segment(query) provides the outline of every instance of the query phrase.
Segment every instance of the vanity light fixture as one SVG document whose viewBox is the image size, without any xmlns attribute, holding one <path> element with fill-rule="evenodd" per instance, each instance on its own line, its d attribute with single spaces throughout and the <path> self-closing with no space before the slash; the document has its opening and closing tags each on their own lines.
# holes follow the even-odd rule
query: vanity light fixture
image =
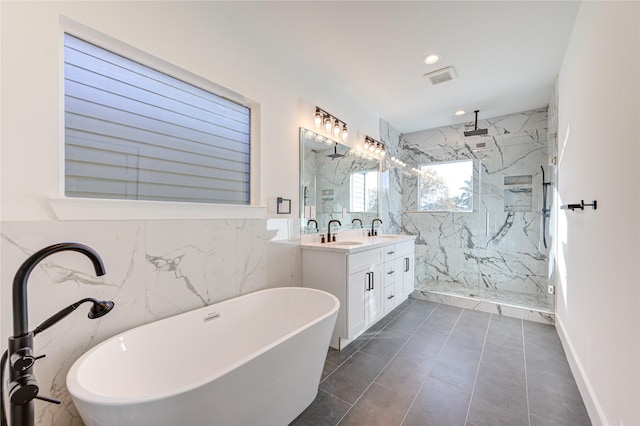
<svg viewBox="0 0 640 426">
<path fill-rule="evenodd" d="M 345 142 L 348 138 L 348 134 L 347 125 L 345 122 L 330 114 L 326 111 L 321 108 L 316 106 L 315 110 L 314 123 L 316 128 L 324 127 L 325 132 L 334 137 L 340 137 Z"/>
<path fill-rule="evenodd" d="M 384 144 L 366 135 L 364 141 L 362 150 L 365 155 L 376 157 L 382 160 L 386 156 L 386 152 Z"/>
</svg>

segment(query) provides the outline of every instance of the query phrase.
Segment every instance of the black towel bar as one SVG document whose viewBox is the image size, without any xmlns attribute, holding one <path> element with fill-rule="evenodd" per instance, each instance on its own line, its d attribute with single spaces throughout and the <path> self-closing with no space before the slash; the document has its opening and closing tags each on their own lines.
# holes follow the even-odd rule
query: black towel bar
<svg viewBox="0 0 640 426">
<path fill-rule="evenodd" d="M 592 207 L 593 210 L 597 209 L 597 201 L 595 200 L 590 204 L 585 204 L 583 199 L 579 204 L 571 204 L 563 205 L 562 204 L 561 209 L 566 209 L 574 211 L 576 209 L 584 210 L 585 207 Z"/>
</svg>

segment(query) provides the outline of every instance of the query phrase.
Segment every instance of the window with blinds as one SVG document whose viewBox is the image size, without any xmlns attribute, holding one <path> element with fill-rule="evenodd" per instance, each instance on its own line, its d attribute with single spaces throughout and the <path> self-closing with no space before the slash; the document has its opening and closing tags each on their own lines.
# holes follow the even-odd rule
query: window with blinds
<svg viewBox="0 0 640 426">
<path fill-rule="evenodd" d="M 363 172 L 355 172 L 350 175 L 350 212 L 373 212 L 377 211 L 378 178 L 378 171 L 365 171 Z"/>
<path fill-rule="evenodd" d="M 65 33 L 64 73 L 65 82 L 65 195 L 72 197 L 168 201 L 250 205 L 250 108 L 202 89 Z"/>
</svg>

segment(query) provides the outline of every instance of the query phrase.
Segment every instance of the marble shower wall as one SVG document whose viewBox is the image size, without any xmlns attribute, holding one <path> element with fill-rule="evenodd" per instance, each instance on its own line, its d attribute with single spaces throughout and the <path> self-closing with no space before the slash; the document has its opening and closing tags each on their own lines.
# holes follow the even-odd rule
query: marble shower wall
<svg viewBox="0 0 640 426">
<path fill-rule="evenodd" d="M 113 300 L 116 308 L 106 316 L 97 320 L 86 319 L 90 306 L 82 306 L 65 319 L 35 338 L 36 355 L 47 354 L 47 358 L 37 361 L 36 372 L 42 394 L 62 400 L 62 406 L 43 403 L 36 403 L 36 424 L 49 425 L 82 425 L 65 385 L 66 374 L 75 360 L 90 348 L 109 337 L 127 329 L 257 290 L 272 287 L 301 285 L 301 262 L 298 242 L 300 225 L 299 219 L 269 219 L 262 220 L 79 221 L 2 222 L 1 244 L 2 278 L 1 296 L 2 310 L 2 341 L 6 341 L 11 332 L 11 286 L 15 272 L 32 253 L 50 244 L 66 241 L 80 242 L 94 248 L 103 258 L 107 274 L 97 278 L 89 260 L 79 253 L 63 252 L 48 257 L 33 270 L 28 283 L 29 323 L 30 330 L 59 310 L 85 297 Z"/>
<path fill-rule="evenodd" d="M 417 176 L 403 175 L 403 208 L 402 227 L 404 232 L 417 235 L 416 246 L 416 278 L 419 286 L 453 283 L 467 287 L 470 294 L 477 294 L 478 290 L 503 290 L 533 294 L 545 295 L 548 278 L 548 251 L 542 244 L 542 166 L 548 169 L 550 151 L 547 134 L 547 108 L 478 121 L 480 128 L 488 128 L 488 136 L 464 137 L 465 124 L 403 135 L 404 147 L 404 160 L 410 167 L 433 162 L 472 159 L 474 163 L 474 211 L 470 213 L 432 212 L 417 212 Z M 551 246 L 550 235 L 546 232 L 547 245 Z"/>
</svg>

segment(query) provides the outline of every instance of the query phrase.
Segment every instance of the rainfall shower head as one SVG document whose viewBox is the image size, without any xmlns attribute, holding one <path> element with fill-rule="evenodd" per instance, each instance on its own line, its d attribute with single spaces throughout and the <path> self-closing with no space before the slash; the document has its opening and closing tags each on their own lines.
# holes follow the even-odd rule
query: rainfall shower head
<svg viewBox="0 0 640 426">
<path fill-rule="evenodd" d="M 340 158 L 345 156 L 345 154 L 339 154 L 337 151 L 337 142 L 334 147 L 334 153 L 332 154 L 327 155 L 327 157 L 334 159 L 336 158 Z"/>
<path fill-rule="evenodd" d="M 474 110 L 475 116 L 475 123 L 474 130 L 468 131 L 464 131 L 465 138 L 466 137 L 482 135 L 487 135 L 488 131 L 487 129 L 478 129 L 478 124 L 477 126 L 478 120 L 478 116 L 479 110 Z"/>
</svg>

